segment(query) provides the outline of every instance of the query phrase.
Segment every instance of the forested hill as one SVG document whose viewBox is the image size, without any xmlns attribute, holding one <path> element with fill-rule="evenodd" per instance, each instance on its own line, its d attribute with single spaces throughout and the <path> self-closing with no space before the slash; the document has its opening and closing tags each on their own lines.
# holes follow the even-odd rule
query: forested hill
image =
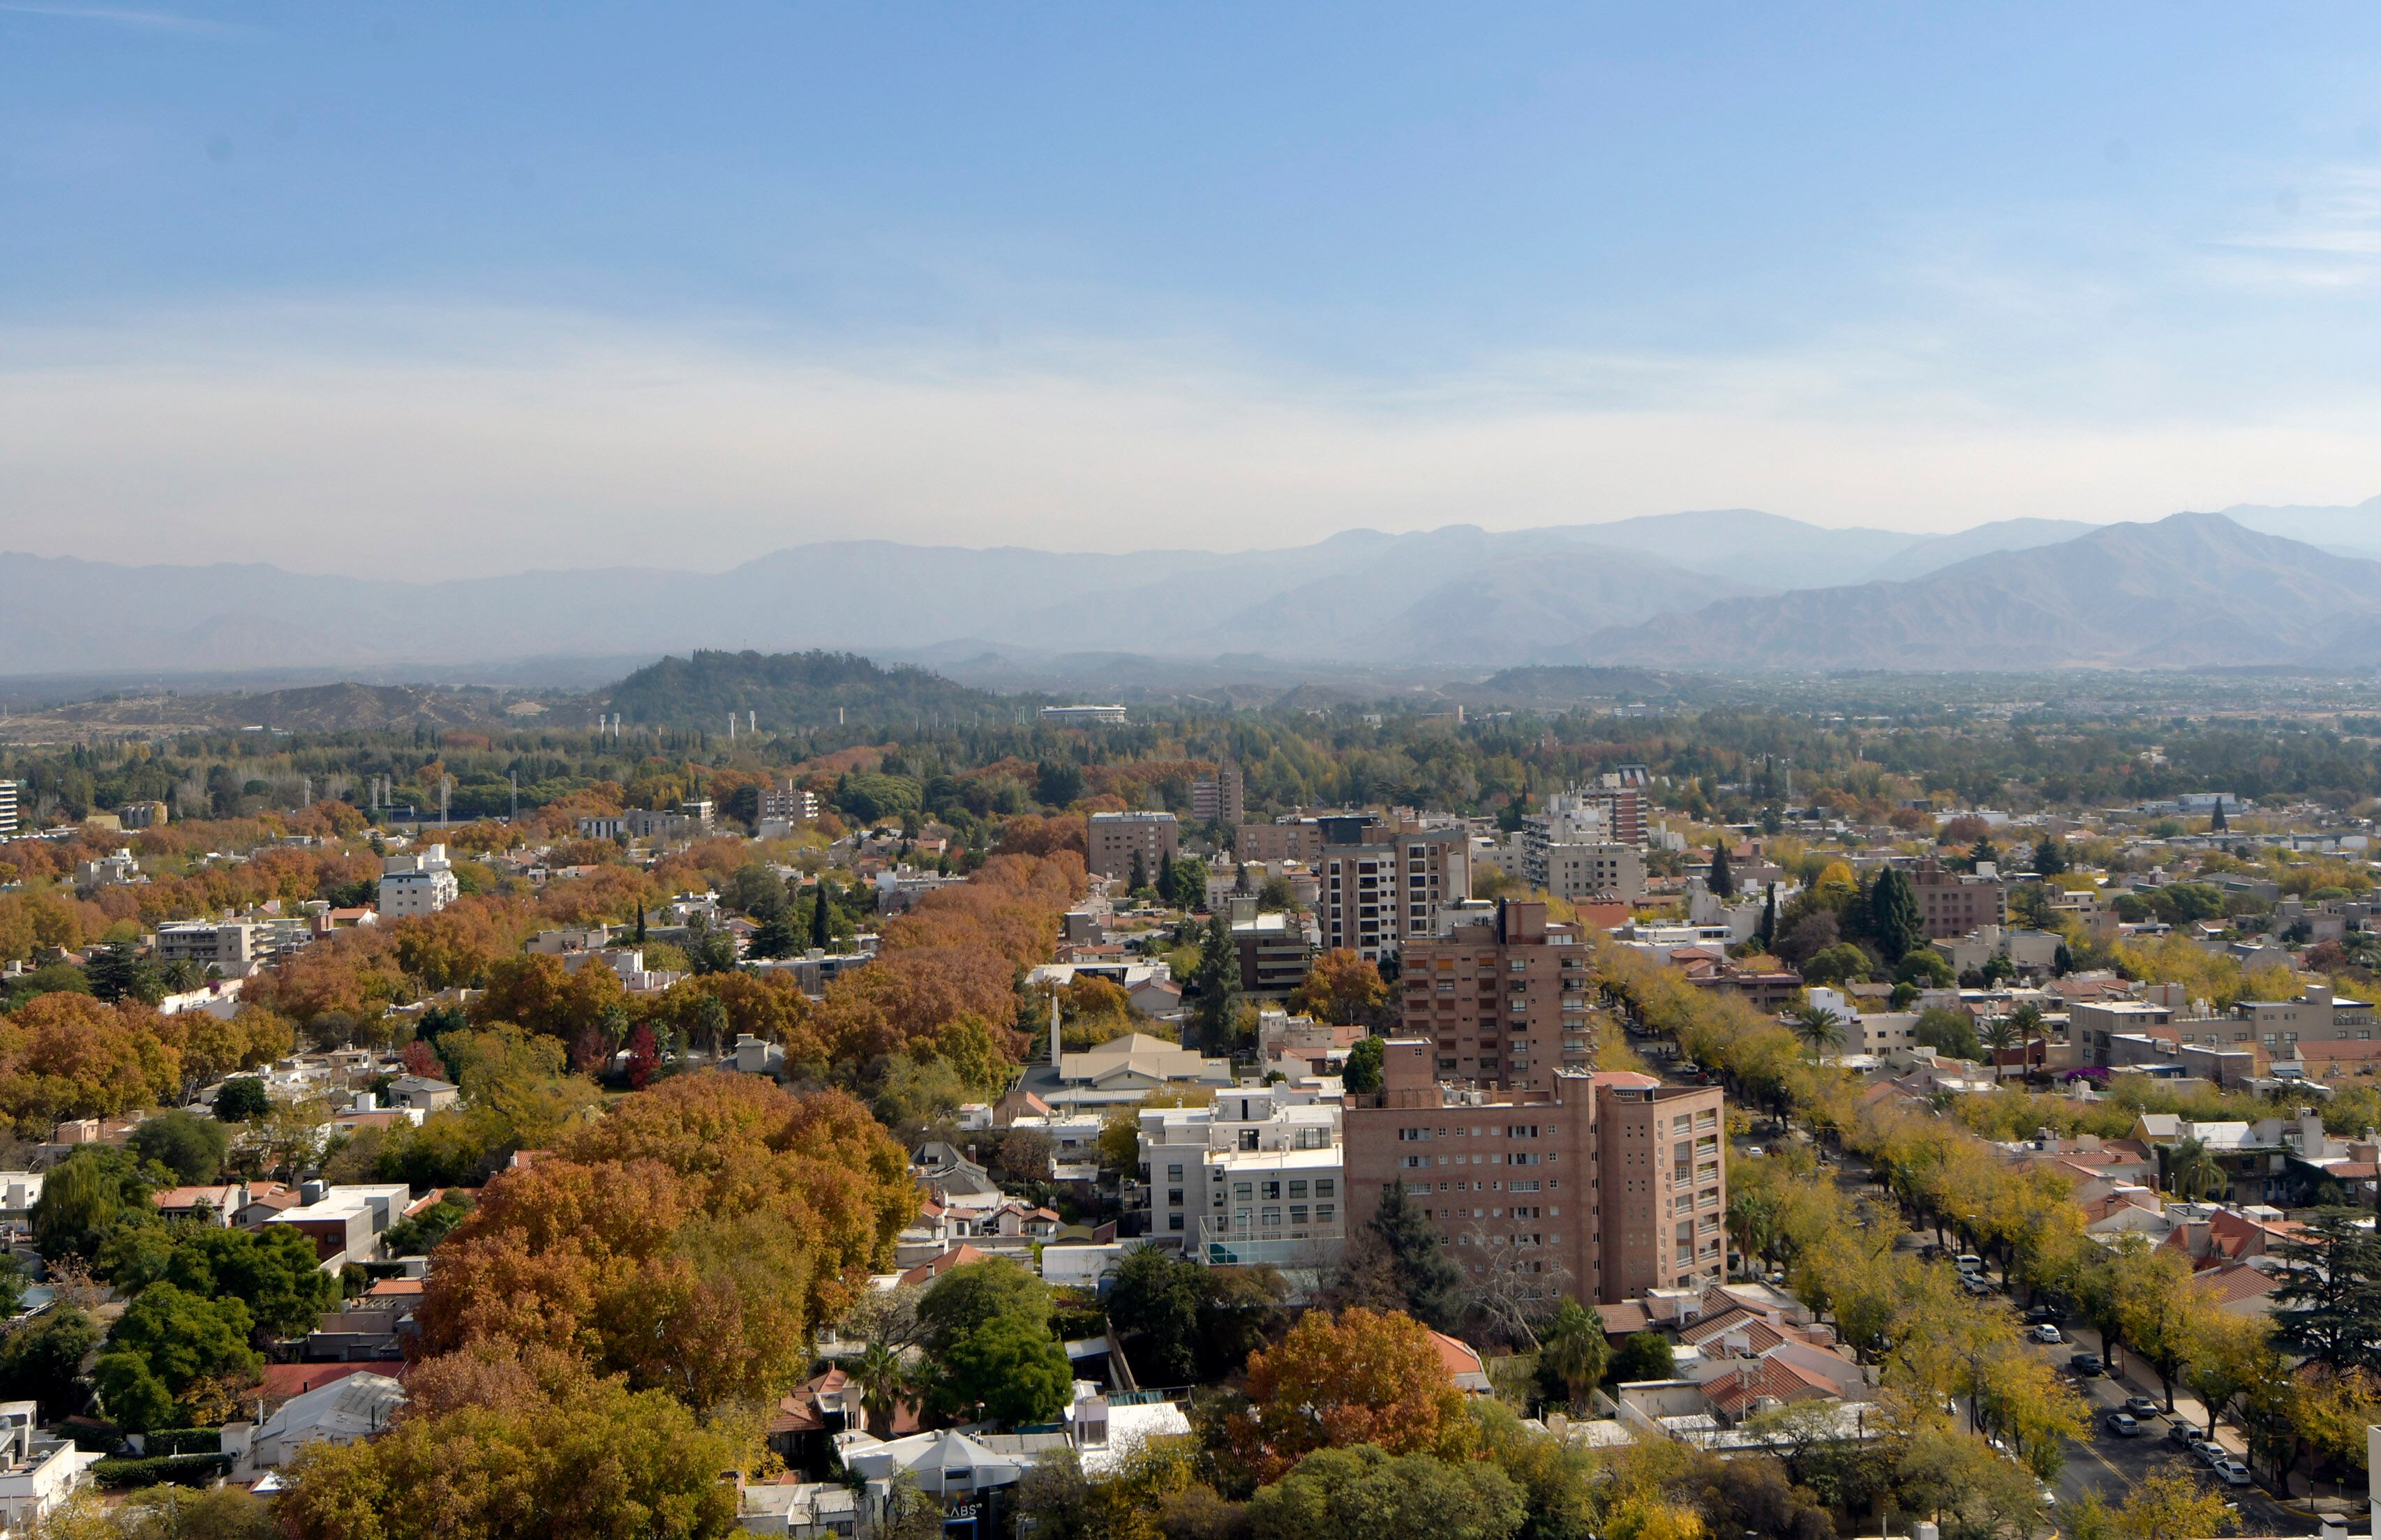
<svg viewBox="0 0 2381 1540">
<path fill-rule="evenodd" d="M 948 726 L 978 720 L 1013 722 L 1037 709 L 1038 701 L 995 695 L 962 686 L 927 669 L 903 666 L 885 668 L 859 654 L 821 651 L 764 655 L 756 652 L 695 651 L 690 657 L 668 656 L 629 676 L 601 694 L 626 723 L 720 730 L 732 711 L 740 732 L 751 723 L 768 732 L 833 726 L 841 718 L 849 726 Z"/>
</svg>

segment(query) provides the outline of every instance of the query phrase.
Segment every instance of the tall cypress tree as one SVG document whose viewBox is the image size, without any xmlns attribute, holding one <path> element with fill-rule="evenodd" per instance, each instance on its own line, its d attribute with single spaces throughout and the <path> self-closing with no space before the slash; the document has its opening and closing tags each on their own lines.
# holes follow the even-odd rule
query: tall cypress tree
<svg viewBox="0 0 2381 1540">
<path fill-rule="evenodd" d="M 1148 885 L 1148 871 L 1142 852 L 1137 849 L 1132 853 L 1128 880 L 1128 892 L 1136 894 L 1143 890 Z"/>
<path fill-rule="evenodd" d="M 1767 884 L 1764 911 L 1758 927 L 1757 934 L 1764 951 L 1768 950 L 1774 942 L 1777 919 L 1777 885 L 1774 881 Z"/>
<path fill-rule="evenodd" d="M 810 946 L 824 950 L 831 947 L 832 936 L 829 894 L 825 879 L 822 876 L 814 888 L 810 931 Z"/>
<path fill-rule="evenodd" d="M 1239 952 L 1228 921 L 1222 912 L 1212 915 L 1203 937 L 1201 956 L 1191 978 L 1198 995 L 1193 1018 L 1199 1030 L 1203 1051 L 1213 1056 L 1229 1053 L 1236 1027 L 1241 982 Z"/>
<path fill-rule="evenodd" d="M 2223 801 L 2219 799 L 2214 807 L 2210 827 L 2211 833 L 2227 831 L 2228 827 Z"/>
<path fill-rule="evenodd" d="M 1725 843 L 1714 846 L 1706 886 L 1713 897 L 1725 900 L 1733 898 L 1736 892 L 1736 886 Z"/>
<path fill-rule="evenodd" d="M 1888 867 L 1875 878 L 1869 894 L 1869 934 L 1888 963 L 1896 963 L 1925 941 L 1924 927 L 1915 890 L 1908 876 L 1899 869 Z"/>
</svg>

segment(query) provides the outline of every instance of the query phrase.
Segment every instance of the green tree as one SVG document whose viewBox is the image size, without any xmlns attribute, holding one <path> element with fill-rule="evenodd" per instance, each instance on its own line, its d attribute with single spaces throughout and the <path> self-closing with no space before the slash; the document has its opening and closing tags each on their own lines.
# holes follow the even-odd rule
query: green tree
<svg viewBox="0 0 2381 1540">
<path fill-rule="evenodd" d="M 1228 1053 L 1237 1034 L 1241 980 L 1239 952 L 1226 914 L 1212 914 L 1203 933 L 1200 956 L 1191 981 L 1196 994 L 1192 1015 L 1202 1050 L 1211 1054 Z"/>
<path fill-rule="evenodd" d="M 1706 887 L 1713 897 L 1727 901 L 1734 897 L 1737 887 L 1726 847 L 1724 842 L 1713 847 L 1706 880 Z"/>
<path fill-rule="evenodd" d="M 1131 855 L 1127 887 L 1128 894 L 1140 895 L 1149 888 L 1149 873 L 1142 851 L 1135 849 Z"/>
<path fill-rule="evenodd" d="M 37 1246 L 45 1258 L 90 1257 L 110 1231 L 133 1213 L 146 1213 L 148 1186 L 136 1157 L 127 1150 L 100 1145 L 80 1146 L 45 1176 L 41 1197 L 32 1210 L 31 1222 Z"/>
<path fill-rule="evenodd" d="M 914 1389 L 914 1378 L 900 1349 L 885 1340 L 872 1340 L 849 1368 L 849 1378 L 861 1390 L 862 1410 L 869 1432 L 881 1439 L 890 1437 L 897 1406 Z"/>
<path fill-rule="evenodd" d="M 1349 1094 L 1362 1095 L 1377 1094 L 1384 1084 L 1385 1040 L 1375 1036 L 1367 1036 L 1352 1045 L 1342 1067 L 1343 1089 Z"/>
<path fill-rule="evenodd" d="M 94 1363 L 92 1379 L 107 1418 L 129 1431 L 143 1433 L 177 1424 L 179 1419 L 172 1393 L 141 1355 L 128 1351 L 111 1351 L 101 1354 Z"/>
<path fill-rule="evenodd" d="M 1940 1053 L 1962 1059 L 1976 1060 L 1982 1058 L 1983 1049 L 1972 1018 L 1963 1011 L 1936 1008 L 1921 1013 L 1913 1029 L 1915 1041 Z"/>
<path fill-rule="evenodd" d="M 2228 1190 L 2229 1180 L 2217 1159 L 2204 1141 L 2192 1136 L 2180 1141 L 2166 1154 L 2166 1171 L 2168 1191 L 2179 1198 L 2192 1202 L 2221 1198 Z"/>
<path fill-rule="evenodd" d="M 102 1332 L 90 1314 L 79 1305 L 56 1305 L 11 1331 L 0 1343 L 0 1391 L 6 1399 L 38 1400 L 44 1421 L 60 1417 L 80 1408 L 83 1394 L 75 1383 L 84 1359 L 102 1340 Z"/>
<path fill-rule="evenodd" d="M 1915 888 L 1909 876 L 1898 868 L 1888 867 L 1874 882 L 1868 893 L 1868 934 L 1888 964 L 1899 962 L 1905 956 L 1926 946 L 1925 929 Z"/>
<path fill-rule="evenodd" d="M 1446 1252 L 1444 1239 L 1435 1225 L 1423 1216 L 1400 1179 L 1386 1187 L 1370 1225 L 1386 1247 L 1396 1285 L 1410 1314 L 1435 1329 L 1448 1330 L 1462 1312 L 1463 1271 Z"/>
<path fill-rule="evenodd" d="M 762 959 L 782 959 L 795 956 L 803 950 L 804 940 L 789 909 L 781 904 L 768 914 L 747 941 L 747 956 Z"/>
<path fill-rule="evenodd" d="M 810 918 L 810 947 L 824 951 L 833 951 L 832 912 L 833 903 L 829 880 L 823 874 L 817 880 L 812 895 Z"/>
<path fill-rule="evenodd" d="M 1550 1400 L 1559 1399 L 1575 1412 L 1584 1406 L 1589 1392 L 1601 1383 L 1611 1354 L 1601 1320 L 1574 1299 L 1566 1297 L 1539 1332 L 1541 1345 L 1537 1369 L 1541 1392 Z"/>
<path fill-rule="evenodd" d="M 1923 988 L 1950 988 L 1956 984 L 1956 976 L 1948 959 L 1931 946 L 1920 946 L 1903 954 L 1896 969 L 1896 977 Z"/>
<path fill-rule="evenodd" d="M 2038 875 L 2047 878 L 2064 874 L 2070 867 L 2065 846 L 2054 836 L 2045 835 L 2036 844 L 2033 857 L 2033 869 Z"/>
<path fill-rule="evenodd" d="M 1845 1040 L 1845 1028 L 1841 1016 L 1831 1008 L 1806 1004 L 1792 1010 L 1787 1021 L 1788 1027 L 1803 1045 L 1823 1062 L 1829 1051 L 1840 1049 Z"/>
<path fill-rule="evenodd" d="M 165 1280 L 198 1298 L 231 1299 L 245 1304 L 258 1325 L 277 1337 L 296 1337 L 314 1328 L 322 1313 L 337 1305 L 341 1294 L 337 1277 L 322 1270 L 311 1239 L 287 1226 L 269 1226 L 256 1232 L 209 1226 L 177 1234 L 165 1270 Z"/>
<path fill-rule="evenodd" d="M 218 1090 L 214 1107 L 217 1119 L 228 1122 L 250 1122 L 268 1116 L 273 1106 L 264 1082 L 261 1076 L 244 1075 L 226 1079 Z"/>
<path fill-rule="evenodd" d="M 1152 1385 L 1183 1385 L 1197 1380 L 1200 1362 L 1199 1338 L 1205 1268 L 1195 1263 L 1174 1258 L 1154 1247 L 1144 1247 L 1132 1252 L 1120 1265 L 1107 1301 L 1108 1318 L 1125 1340 L 1139 1380 Z"/>
<path fill-rule="evenodd" d="M 1016 1317 L 1046 1331 L 1053 1305 L 1049 1287 L 1017 1263 L 1004 1256 L 952 1268 L 929 1289 L 918 1304 L 917 1316 L 930 1358 L 944 1358 L 959 1340 L 995 1318 Z"/>
<path fill-rule="evenodd" d="M 146 1119 L 132 1131 L 128 1143 L 137 1155 L 170 1169 L 185 1185 L 208 1185 L 217 1181 L 228 1145 L 228 1134 L 219 1119 L 201 1118 L 187 1110 L 177 1109 Z"/>
<path fill-rule="evenodd" d="M 1676 1376 L 1676 1357 L 1669 1341 L 1654 1332 L 1645 1331 L 1630 1334 L 1612 1354 L 1604 1379 L 1608 1386 L 1669 1379 Z"/>
<path fill-rule="evenodd" d="M 980 1406 L 985 1416 L 1012 1424 L 1047 1422 L 1057 1417 L 1069 1402 L 1073 1377 L 1070 1361 L 1046 1326 L 1021 1315 L 1000 1315 L 959 1335 L 938 1356 L 934 1399 L 946 1413 L 961 1414 Z"/>
<path fill-rule="evenodd" d="M 2339 1374 L 2353 1369 L 2381 1372 L 2381 1241 L 2357 1222 L 2366 1216 L 2356 1209 L 2325 1209 L 2307 1224 L 2302 1237 L 2278 1242 L 2272 1252 L 2288 1267 L 2274 1296 L 2275 1344 Z"/>
<path fill-rule="evenodd" d="M 127 1308 L 108 1335 L 109 1351 L 136 1354 L 174 1395 L 202 1375 L 226 1377 L 243 1385 L 256 1378 L 263 1361 L 247 1344 L 255 1322 L 245 1303 L 237 1299 L 213 1299 L 187 1291 L 170 1282 L 159 1282 L 141 1291 Z"/>
<path fill-rule="evenodd" d="M 1276 1484 L 1259 1490 L 1247 1511 L 1255 1540 L 1313 1540 L 1323 1535 L 1364 1535 L 1370 1540 L 1508 1540 L 1519 1534 L 1529 1513 L 1520 1489 L 1497 1464 L 1481 1461 L 1452 1461 L 1424 1453 L 1394 1456 L 1370 1444 L 1311 1453 Z"/>
<path fill-rule="evenodd" d="M 130 998 L 153 1004 L 164 996 L 164 984 L 153 965 L 140 958 L 133 943 L 120 941 L 100 949 L 87 964 L 91 994 L 111 1004 Z"/>
</svg>

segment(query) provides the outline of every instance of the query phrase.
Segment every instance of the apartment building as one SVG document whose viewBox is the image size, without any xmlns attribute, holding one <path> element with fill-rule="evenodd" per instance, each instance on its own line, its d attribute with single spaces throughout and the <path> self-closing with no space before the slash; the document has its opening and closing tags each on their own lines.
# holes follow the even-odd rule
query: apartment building
<svg viewBox="0 0 2381 1540">
<path fill-rule="evenodd" d="M 1391 1182 L 1403 1182 L 1414 1204 L 1447 1240 L 1455 1259 L 1477 1278 L 1497 1277 L 1520 1290 L 1616 1303 L 1658 1288 L 1696 1287 L 1721 1281 L 1726 1265 L 1723 1098 L 1717 1088 L 1667 1087 L 1649 1075 L 1564 1069 L 1539 1086 L 1492 1089 L 1454 1085 L 1437 1076 L 1435 1044 L 1404 1036 L 1386 1045 L 1384 1090 L 1373 1097 L 1349 1097 L 1343 1110 L 1347 1203 L 1353 1213 L 1370 1215 Z"/>
<path fill-rule="evenodd" d="M 1273 998 L 1288 995 L 1304 982 L 1315 950 L 1303 918 L 1282 912 L 1258 913 L 1253 898 L 1240 898 L 1226 900 L 1234 944 L 1239 954 L 1242 991 Z"/>
<path fill-rule="evenodd" d="M 1174 813 L 1158 812 L 1091 813 L 1087 819 L 1087 868 L 1092 874 L 1117 877 L 1129 876 L 1136 854 L 1140 855 L 1144 874 L 1154 882 L 1163 861 L 1172 859 L 1179 850 L 1179 825 Z"/>
<path fill-rule="evenodd" d="M 760 794 L 758 816 L 762 820 L 783 820 L 799 823 L 813 821 L 819 816 L 820 807 L 816 794 L 787 781 L 763 788 Z"/>
<path fill-rule="evenodd" d="M 1143 1108 L 1138 1116 L 1149 1233 L 1161 1244 L 1179 1247 L 1187 1257 L 1212 1265 L 1320 1265 L 1345 1242 L 1346 1210 L 1340 1106 L 1313 1090 L 1276 1085 L 1224 1090 L 1206 1107 Z"/>
<path fill-rule="evenodd" d="M 2240 1002 L 2235 1008 L 2236 1017 L 2246 1025 L 2247 1037 L 2270 1057 L 2292 1057 L 2300 1045 L 2331 1045 L 2360 1042 L 2370 1045 L 2374 1042 L 2375 1008 L 2371 1003 L 2338 996 L 2330 984 L 2308 984 L 2302 995 L 2287 1000 Z"/>
<path fill-rule="evenodd" d="M 1562 1069 L 1583 1070 L 1592 1063 L 1594 1041 L 1587 1008 L 1588 959 L 1576 926 L 1548 922 L 1544 901 L 1503 900 L 1490 915 L 1455 917 L 1441 935 L 1409 943 L 1402 956 L 1401 1030 L 1407 1037 L 1429 1041 L 1434 1048 L 1432 1070 L 1437 1077 L 1498 1086 L 1545 1085 Z"/>
<path fill-rule="evenodd" d="M 459 897 L 459 888 L 443 844 L 431 844 L 419 852 L 389 855 L 384 859 L 384 871 L 379 883 L 379 914 L 383 921 L 436 912 Z"/>
<path fill-rule="evenodd" d="M 1553 896 L 1573 902 L 1603 898 L 1633 904 L 1643 900 L 1647 892 L 1642 849 L 1632 845 L 1599 842 L 1547 844 L 1524 852 L 1525 880 Z M 1533 865 L 1535 875 L 1528 874 Z"/>
<path fill-rule="evenodd" d="M 1980 862 L 1974 874 L 1948 870 L 1930 858 L 1921 862 L 1911 876 L 1927 937 L 1931 940 L 1955 940 L 1985 926 L 2005 926 L 2007 920 L 2007 888 L 1994 862 Z"/>
<path fill-rule="evenodd" d="M 170 822 L 170 812 L 167 802 L 155 800 L 140 800 L 124 802 L 116 810 L 120 829 L 129 832 L 165 826 Z"/>
<path fill-rule="evenodd" d="M 238 977 L 267 955 L 266 928 L 256 923 L 192 921 L 160 923 L 155 934 L 156 956 L 161 964 L 187 959 L 202 967 L 219 967 L 226 977 Z"/>
<path fill-rule="evenodd" d="M 1245 818 L 1245 802 L 1242 775 L 1237 764 L 1227 760 L 1222 763 L 1215 774 L 1193 778 L 1190 794 L 1190 810 L 1193 820 L 1203 824 L 1219 822 L 1239 825 Z"/>
<path fill-rule="evenodd" d="M 19 832 L 20 806 L 25 791 L 23 782 L 0 778 L 0 838 L 12 837 Z"/>
<path fill-rule="evenodd" d="M 1314 914 L 1324 949 L 1350 949 L 1375 962 L 1434 933 L 1440 906 L 1462 902 L 1470 897 L 1471 832 L 1460 823 L 1432 825 L 1406 821 L 1396 825 L 1366 824 L 1356 839 L 1325 842 L 1314 864 L 1319 889 Z"/>
</svg>

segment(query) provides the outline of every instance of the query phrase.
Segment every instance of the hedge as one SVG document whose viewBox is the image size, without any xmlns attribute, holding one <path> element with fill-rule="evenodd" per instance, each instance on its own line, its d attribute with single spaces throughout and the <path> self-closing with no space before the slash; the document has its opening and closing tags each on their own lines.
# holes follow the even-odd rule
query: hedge
<svg viewBox="0 0 2381 1540">
<path fill-rule="evenodd" d="M 91 1467 L 93 1479 L 104 1489 L 118 1490 L 140 1488 L 169 1483 L 201 1486 L 230 1472 L 232 1461 L 228 1455 L 214 1453 L 177 1455 L 131 1459 L 103 1459 Z"/>
</svg>

